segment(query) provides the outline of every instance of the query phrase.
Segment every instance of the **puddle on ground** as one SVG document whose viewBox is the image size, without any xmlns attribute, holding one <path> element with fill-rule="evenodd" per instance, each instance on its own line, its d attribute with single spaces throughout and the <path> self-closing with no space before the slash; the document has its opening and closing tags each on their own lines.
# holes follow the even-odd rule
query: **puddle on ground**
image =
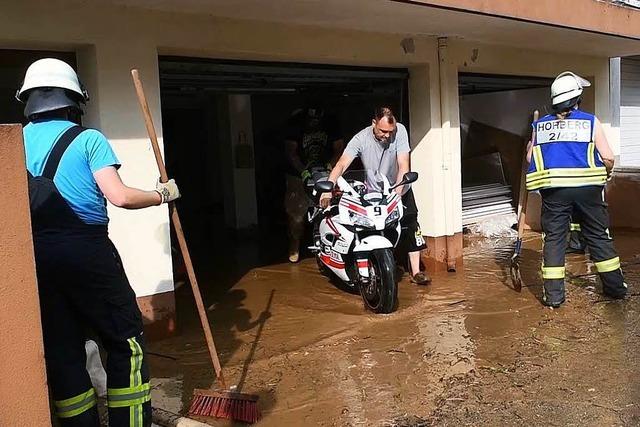
<svg viewBox="0 0 640 427">
<path fill-rule="evenodd" d="M 567 307 L 553 311 L 540 305 L 541 281 L 539 274 L 541 244 L 537 233 L 526 234 L 520 265 L 525 285 L 520 293 L 514 291 L 507 271 L 513 248 L 513 238 L 466 239 L 464 265 L 456 274 L 436 274 L 430 287 L 415 287 L 405 276 L 400 284 L 398 311 L 390 315 L 374 315 L 365 311 L 359 296 L 340 291 L 318 272 L 314 259 L 306 259 L 298 264 L 275 264 L 252 269 L 243 274 L 232 288 L 223 295 L 204 297 L 228 382 L 237 385 L 242 391 L 259 394 L 264 426 L 303 425 L 352 426 L 500 424 L 529 424 L 539 422 L 539 411 L 562 408 L 572 402 L 570 388 L 582 398 L 601 397 L 593 402 L 614 408 L 619 412 L 593 406 L 575 405 L 563 421 L 580 422 L 579 412 L 591 414 L 597 421 L 607 423 L 624 412 L 632 420 L 634 407 L 623 406 L 640 396 L 638 383 L 625 366 L 637 352 L 638 307 L 634 299 L 624 303 L 603 302 L 584 256 L 568 257 L 568 275 L 576 278 L 569 283 Z M 190 402 L 192 388 L 207 388 L 213 385 L 213 374 L 195 310 L 186 289 L 177 294 L 180 335 L 149 345 L 154 405 L 175 412 L 183 412 Z M 629 283 L 636 283 L 640 272 L 636 233 L 624 232 L 615 237 Z M 611 390 L 621 392 L 617 401 L 608 402 Z M 550 418 L 564 425 L 560 413 Z M 545 396 L 531 404 L 537 392 Z M 212 425 L 229 425 L 219 420 Z"/>
</svg>

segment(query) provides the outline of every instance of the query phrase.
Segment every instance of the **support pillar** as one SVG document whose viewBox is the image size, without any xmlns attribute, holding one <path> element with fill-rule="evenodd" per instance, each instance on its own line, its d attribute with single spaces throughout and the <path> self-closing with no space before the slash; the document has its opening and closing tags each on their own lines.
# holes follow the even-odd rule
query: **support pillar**
<svg viewBox="0 0 640 427">
<path fill-rule="evenodd" d="M 412 154 L 412 168 L 420 174 L 420 178 L 414 186 L 419 210 L 419 220 L 428 245 L 422 256 L 423 262 L 429 272 L 444 271 L 453 271 L 461 267 L 463 246 L 462 233 L 461 155 L 460 146 L 457 77 L 457 67 L 448 57 L 446 37 L 438 40 L 437 56 L 434 56 L 428 64 L 414 66 L 410 70 L 410 99 Z"/>
<path fill-rule="evenodd" d="M 29 209 L 29 202 L 22 135 L 22 127 L 18 125 L 0 125 L 0 159 L 3 165 L 0 174 L 3 184 L 0 188 L 0 198 L 11 203 L 6 206 L 6 212 L 0 218 L 1 253 L 3 262 L 3 277 L 0 283 L 0 296 L 3 306 L 0 312 L 0 393 L 0 426 L 51 426 L 42 333 Z"/>
<path fill-rule="evenodd" d="M 162 130 L 159 75 L 157 50 L 154 44 L 138 36 L 121 40 L 115 38 L 77 51 L 79 73 L 89 92 L 91 99 L 87 105 L 84 125 L 99 128 L 108 138 L 122 165 L 119 171 L 124 183 L 130 186 L 148 190 L 154 189 L 159 174 L 131 78 L 130 69 L 137 68 L 140 73 L 162 150 Z M 109 233 L 120 253 L 128 278 L 137 297 L 149 335 L 159 337 L 173 333 L 175 329 L 175 307 L 168 210 L 166 205 L 137 210 L 125 210 L 108 205 L 110 219 Z"/>
</svg>

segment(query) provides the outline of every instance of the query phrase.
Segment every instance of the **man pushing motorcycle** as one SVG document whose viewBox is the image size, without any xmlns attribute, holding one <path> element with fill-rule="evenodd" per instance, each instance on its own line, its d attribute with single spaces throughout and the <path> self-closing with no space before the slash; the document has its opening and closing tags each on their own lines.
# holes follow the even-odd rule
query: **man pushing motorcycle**
<svg viewBox="0 0 640 427">
<path fill-rule="evenodd" d="M 366 171 L 366 184 L 370 189 L 379 191 L 383 188 L 379 176 L 384 175 L 390 183 L 400 182 L 406 173 L 410 171 L 410 148 L 407 130 L 402 124 L 397 121 L 392 110 L 386 106 L 375 109 L 371 125 L 365 128 L 355 135 L 348 144 L 340 158 L 330 173 L 329 180 L 334 184 L 351 164 L 355 158 L 359 157 Z M 427 285 L 431 280 L 428 275 L 420 270 L 420 251 L 426 248 L 426 243 L 421 233 L 417 218 L 418 212 L 413 193 L 409 186 L 399 186 L 395 190 L 402 198 L 404 209 L 404 216 L 401 221 L 402 227 L 402 238 L 407 249 L 409 258 L 411 281 L 419 285 Z M 320 198 L 320 203 L 323 208 L 327 207 L 331 200 L 331 193 L 323 193 Z"/>
</svg>

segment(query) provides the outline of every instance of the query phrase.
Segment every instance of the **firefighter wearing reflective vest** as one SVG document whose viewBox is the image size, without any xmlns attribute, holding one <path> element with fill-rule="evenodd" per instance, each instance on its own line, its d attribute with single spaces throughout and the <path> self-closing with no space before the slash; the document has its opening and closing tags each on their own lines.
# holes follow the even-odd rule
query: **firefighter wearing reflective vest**
<svg viewBox="0 0 640 427">
<path fill-rule="evenodd" d="M 609 231 L 609 220 L 606 203 L 603 198 L 603 188 L 614 165 L 614 156 L 608 144 L 601 124 L 595 116 L 579 109 L 584 86 L 590 86 L 590 82 L 571 72 L 562 72 L 554 81 L 551 88 L 553 114 L 548 115 L 533 123 L 534 135 L 528 153 L 530 164 L 526 179 L 527 190 L 540 192 L 542 200 L 541 220 L 544 240 L 542 273 L 544 281 L 544 291 L 543 300 L 546 305 L 558 308 L 565 300 L 564 278 L 565 274 L 565 253 L 572 214 L 580 215 L 580 227 L 602 282 L 604 295 L 617 299 L 624 298 L 627 292 L 620 265 Z"/>
<path fill-rule="evenodd" d="M 115 206 L 130 209 L 140 209 L 169 202 L 181 196 L 175 182 L 158 183 L 154 191 L 145 191 L 123 185 L 117 170 L 120 164 L 106 137 L 99 131 L 78 126 L 82 112 L 81 105 L 88 101 L 88 95 L 71 66 L 57 59 L 47 58 L 34 62 L 26 71 L 24 82 L 16 97 L 25 104 L 24 114 L 29 122 L 24 129 L 24 140 L 29 183 L 32 225 L 47 374 L 56 415 L 61 426 L 99 427 L 97 397 L 86 369 L 85 339 L 89 328 L 98 335 L 107 354 L 107 402 L 110 427 L 151 426 L 151 414 L 149 374 L 145 356 L 142 317 L 118 253 L 108 236 L 108 220 L 105 197 Z"/>
</svg>

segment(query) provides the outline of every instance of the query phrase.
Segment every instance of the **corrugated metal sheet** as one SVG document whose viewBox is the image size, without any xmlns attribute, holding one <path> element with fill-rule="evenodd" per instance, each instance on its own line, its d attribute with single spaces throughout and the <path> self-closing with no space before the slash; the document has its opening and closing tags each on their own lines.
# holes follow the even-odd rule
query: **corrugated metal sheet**
<svg viewBox="0 0 640 427">
<path fill-rule="evenodd" d="M 512 203 L 512 195 L 510 186 L 498 183 L 462 188 L 462 224 L 465 226 L 476 223 L 490 217 L 507 215 L 515 213 Z"/>
<path fill-rule="evenodd" d="M 613 0 L 612 2 L 615 4 L 619 4 L 628 6 L 636 8 L 640 8 L 640 0 Z"/>
<path fill-rule="evenodd" d="M 632 58 L 621 58 L 621 64 L 620 107 L 620 162 L 622 167 L 640 167 L 640 59 Z"/>
</svg>

